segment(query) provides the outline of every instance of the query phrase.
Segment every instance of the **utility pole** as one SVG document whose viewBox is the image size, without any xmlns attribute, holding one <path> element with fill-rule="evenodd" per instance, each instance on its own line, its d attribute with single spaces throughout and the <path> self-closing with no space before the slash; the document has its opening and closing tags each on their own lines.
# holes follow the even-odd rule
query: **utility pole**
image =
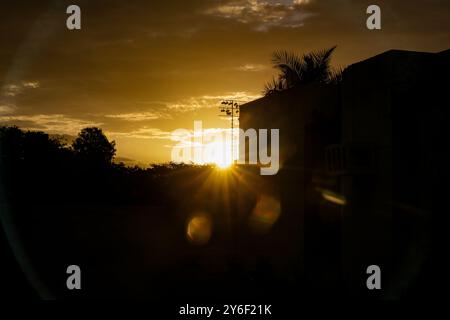
<svg viewBox="0 0 450 320">
<path fill-rule="evenodd" d="M 230 117 L 231 117 L 231 160 L 233 164 L 235 163 L 234 154 L 234 123 L 235 117 L 239 118 L 239 102 L 241 101 L 233 100 L 223 100 L 221 103 L 220 112 L 225 113 L 225 116 Z"/>
<path fill-rule="evenodd" d="M 240 222 L 239 215 L 239 196 L 238 192 L 239 186 L 239 182 L 235 175 L 231 175 L 231 182 L 228 187 L 230 188 L 229 192 L 230 200 L 230 207 L 227 209 L 230 210 L 232 233 L 231 263 L 233 268 L 239 263 L 239 226 Z M 239 119 L 240 109 L 239 103 L 244 102 L 232 99 L 228 99 L 221 102 L 220 112 L 225 113 L 225 117 L 231 118 L 231 163 L 235 165 L 234 150 L 234 134 L 235 118 Z"/>
</svg>

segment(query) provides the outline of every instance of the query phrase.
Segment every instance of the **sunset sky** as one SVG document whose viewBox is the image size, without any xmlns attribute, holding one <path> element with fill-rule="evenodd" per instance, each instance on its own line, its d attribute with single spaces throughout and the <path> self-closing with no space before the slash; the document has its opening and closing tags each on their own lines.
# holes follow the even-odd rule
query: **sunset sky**
<svg viewBox="0 0 450 320">
<path fill-rule="evenodd" d="M 440 0 L 417 1 L 383 0 L 249 0 L 87 1 L 18 1 L 1 1 L 0 8 L 0 124 L 53 133 L 75 135 L 83 127 L 98 126 L 117 143 L 118 157 L 132 159 L 141 163 L 169 161 L 172 144 L 169 133 L 178 128 L 193 129 L 194 120 L 203 120 L 203 128 L 228 128 L 230 123 L 217 115 L 221 99 L 251 100 L 260 96 L 265 82 L 270 80 L 275 71 L 269 66 L 273 50 L 286 49 L 301 53 L 338 45 L 332 64 L 343 67 L 390 49 L 400 49 L 435 52 L 450 48 L 450 1 Z M 366 27 L 366 7 L 376 3 L 382 8 L 382 31 L 369 31 Z M 70 31 L 66 28 L 66 7 L 70 4 L 80 5 L 82 12 L 82 30 Z"/>
</svg>

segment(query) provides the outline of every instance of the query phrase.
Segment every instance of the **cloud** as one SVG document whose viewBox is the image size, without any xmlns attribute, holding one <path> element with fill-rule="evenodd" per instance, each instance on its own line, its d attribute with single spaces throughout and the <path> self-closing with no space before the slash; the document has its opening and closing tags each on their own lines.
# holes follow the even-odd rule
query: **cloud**
<svg viewBox="0 0 450 320">
<path fill-rule="evenodd" d="M 14 97 L 24 92 L 24 90 L 29 89 L 35 89 L 40 87 L 40 83 L 37 81 L 23 81 L 20 83 L 15 83 L 4 85 L 0 92 L 2 96 L 10 97 Z"/>
<path fill-rule="evenodd" d="M 141 106 L 139 108 L 142 110 L 142 105 L 148 106 L 149 111 L 137 111 L 133 112 L 107 114 L 95 113 L 91 113 L 87 115 L 106 121 L 107 123 L 108 119 L 130 122 L 134 122 L 173 119 L 183 113 L 190 112 L 202 109 L 208 109 L 218 107 L 220 106 L 220 102 L 225 99 L 232 99 L 243 103 L 260 98 L 261 95 L 243 91 L 238 92 L 230 92 L 218 95 L 205 95 L 190 97 L 172 101 L 150 100 L 142 100 L 135 102 Z M 241 67 L 252 71 L 261 67 L 258 65 L 246 65 Z"/>
<path fill-rule="evenodd" d="M 165 106 L 169 111 L 170 112 L 187 112 L 199 109 L 206 108 L 210 108 L 217 104 L 212 100 L 216 100 L 212 97 L 206 96 L 202 96 L 200 97 L 193 97 L 181 100 L 176 102 L 169 103 Z"/>
<path fill-rule="evenodd" d="M 136 166 L 143 167 L 143 168 L 148 167 L 148 164 L 143 163 L 134 159 L 128 158 L 129 157 L 116 156 L 113 161 L 116 163 L 122 163 L 126 166 L 132 167 Z"/>
<path fill-rule="evenodd" d="M 37 81 L 26 81 L 22 82 L 22 84 L 23 89 L 24 88 L 28 88 L 35 89 L 39 87 L 40 87 L 40 83 Z"/>
<path fill-rule="evenodd" d="M 56 133 L 77 134 L 82 129 L 86 127 L 96 126 L 98 127 L 103 125 L 103 123 L 98 123 L 84 120 L 61 114 L 53 114 L 49 115 L 39 114 L 37 115 L 28 115 L 0 116 L 0 124 L 22 124 L 20 125 L 23 129 L 32 130 L 42 130 L 49 133 Z"/>
<path fill-rule="evenodd" d="M 8 105 L 0 105 L 0 115 L 10 114 L 14 112 L 15 111 L 15 107 Z"/>
<path fill-rule="evenodd" d="M 257 31 L 266 31 L 272 27 L 284 27 L 295 28 L 303 26 L 305 20 L 313 14 L 304 9 L 304 5 L 309 3 L 309 0 L 278 1 L 260 0 L 231 0 L 207 9 L 204 13 L 208 15 L 231 19 L 246 24 L 254 24 Z"/>
<path fill-rule="evenodd" d="M 119 132 L 120 131 L 105 131 L 106 134 L 112 138 L 129 138 L 153 140 L 167 140 L 173 142 L 179 147 L 192 147 L 201 146 L 209 143 L 219 136 L 225 137 L 231 135 L 231 128 L 204 128 L 199 132 L 195 132 L 192 130 L 188 130 L 183 128 L 180 132 L 176 130 L 170 131 L 166 131 L 156 128 L 144 126 L 144 127 L 135 130 Z M 202 139 L 203 143 L 194 142 L 198 139 Z M 165 146 L 168 147 L 174 147 L 173 143 Z"/>
<path fill-rule="evenodd" d="M 133 112 L 131 113 L 111 114 L 105 115 L 106 118 L 110 118 L 128 121 L 138 121 L 155 120 L 163 118 L 168 118 L 168 115 L 165 115 L 159 112 Z"/>
<path fill-rule="evenodd" d="M 267 69 L 267 66 L 260 64 L 245 64 L 235 68 L 235 70 L 246 72 L 257 72 L 262 71 Z"/>
<path fill-rule="evenodd" d="M 225 99 L 229 99 L 236 100 L 242 103 L 257 99 L 261 97 L 261 95 L 243 91 L 238 92 L 230 92 L 219 95 L 204 95 L 195 97 L 191 97 L 172 102 L 164 101 L 143 101 L 139 102 L 142 104 L 159 105 L 161 111 L 157 114 L 162 118 L 171 118 L 171 115 L 175 112 L 181 113 L 188 112 L 200 109 L 204 109 L 218 107 L 221 101 Z"/>
<path fill-rule="evenodd" d="M 21 93 L 22 89 L 23 88 L 19 86 L 14 84 L 10 84 L 5 86 L 2 88 L 2 95 L 5 96 L 10 97 L 14 97 L 20 93 Z"/>
<path fill-rule="evenodd" d="M 218 141 L 220 142 L 231 138 L 231 128 L 202 128 L 202 131 L 197 131 L 182 129 L 182 131 L 175 133 L 175 132 L 171 135 L 170 139 L 176 143 L 176 148 L 186 148 L 203 147 L 210 144 Z M 174 145 L 164 145 L 169 148 L 174 147 Z"/>
<path fill-rule="evenodd" d="M 164 131 L 158 128 L 149 128 L 144 126 L 144 127 L 134 130 L 127 132 L 121 132 L 107 131 L 106 134 L 114 138 L 115 137 L 135 138 L 142 139 L 160 139 L 170 140 L 171 138 L 171 132 Z"/>
</svg>

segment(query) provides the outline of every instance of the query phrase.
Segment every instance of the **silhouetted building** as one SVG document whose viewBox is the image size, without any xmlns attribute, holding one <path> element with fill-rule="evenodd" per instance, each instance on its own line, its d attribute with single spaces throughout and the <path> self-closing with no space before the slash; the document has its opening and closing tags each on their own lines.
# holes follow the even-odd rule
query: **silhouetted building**
<svg viewBox="0 0 450 320">
<path fill-rule="evenodd" d="M 435 202 L 445 190 L 443 171 L 448 171 L 449 156 L 444 137 L 448 116 L 448 76 L 450 69 L 450 50 L 438 53 L 427 53 L 392 50 L 347 67 L 339 84 L 309 85 L 276 93 L 240 106 L 240 128 L 245 129 L 280 129 L 280 159 L 282 164 L 277 180 L 282 210 L 278 227 L 300 231 L 300 235 L 292 234 L 292 240 L 305 249 L 302 253 L 305 276 L 317 290 L 330 289 L 342 290 L 344 285 L 352 293 L 366 292 L 366 268 L 371 264 L 380 265 L 383 275 L 383 297 L 398 296 L 416 281 L 422 269 L 431 258 L 429 250 L 429 219 Z"/>
</svg>

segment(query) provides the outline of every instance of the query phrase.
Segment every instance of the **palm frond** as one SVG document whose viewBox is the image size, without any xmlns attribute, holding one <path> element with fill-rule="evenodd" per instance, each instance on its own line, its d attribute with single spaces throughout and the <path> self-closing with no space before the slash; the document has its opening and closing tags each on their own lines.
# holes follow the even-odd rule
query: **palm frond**
<svg viewBox="0 0 450 320">
<path fill-rule="evenodd" d="M 332 68 L 330 71 L 327 81 L 327 83 L 336 84 L 341 83 L 343 79 L 343 70 L 345 70 L 341 67 L 337 67 L 339 68 Z"/>
<path fill-rule="evenodd" d="M 264 87 L 263 94 L 264 96 L 268 96 L 280 91 L 284 90 L 282 81 L 272 78 L 272 80 L 266 83 Z"/>
<path fill-rule="evenodd" d="M 285 50 L 274 52 L 272 59 L 273 66 L 281 72 L 279 76 L 285 83 L 286 88 L 289 88 L 297 84 L 301 79 L 301 74 L 304 67 L 302 57 L 294 53 L 289 52 Z"/>
<path fill-rule="evenodd" d="M 274 79 L 265 86 L 264 92 L 269 94 L 275 91 L 279 91 L 291 88 L 301 84 L 316 83 L 328 83 L 331 81 L 338 80 L 339 73 L 335 73 L 332 69 L 331 64 L 331 57 L 337 46 L 330 47 L 332 48 L 315 51 L 301 55 L 284 50 L 275 51 L 272 56 L 272 61 L 273 67 L 279 71 L 278 80 Z"/>
</svg>

